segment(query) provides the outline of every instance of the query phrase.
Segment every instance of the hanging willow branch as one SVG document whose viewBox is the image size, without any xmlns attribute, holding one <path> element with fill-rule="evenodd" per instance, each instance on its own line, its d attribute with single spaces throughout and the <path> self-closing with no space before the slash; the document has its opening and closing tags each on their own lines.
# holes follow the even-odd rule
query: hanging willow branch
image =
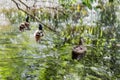
<svg viewBox="0 0 120 80">
<path fill-rule="evenodd" d="M 50 30 L 54 32 L 58 32 L 56 30 L 47 25 L 43 23 L 41 22 L 43 21 L 39 21 L 41 20 L 37 17 L 31 14 L 27 11 L 23 9 L 19 6 L 19 3 L 15 0 L 11 0 L 14 2 L 18 9 L 22 11 L 33 18 L 38 22 L 40 23 Z M 28 6 L 23 2 L 20 0 L 18 1 L 25 6 L 27 8 L 29 8 L 29 6 Z"/>
</svg>

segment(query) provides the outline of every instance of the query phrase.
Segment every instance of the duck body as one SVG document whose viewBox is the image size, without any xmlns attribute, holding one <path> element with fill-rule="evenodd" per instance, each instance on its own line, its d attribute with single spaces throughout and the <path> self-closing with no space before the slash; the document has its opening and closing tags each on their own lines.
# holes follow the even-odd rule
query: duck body
<svg viewBox="0 0 120 80">
<path fill-rule="evenodd" d="M 21 23 L 19 27 L 20 32 L 21 31 L 24 31 L 25 27 L 24 23 Z"/>
<path fill-rule="evenodd" d="M 42 36 L 43 37 L 44 36 L 42 28 L 42 25 L 40 23 L 39 26 L 38 30 L 35 31 L 34 35 L 36 42 L 40 42 Z"/>
<path fill-rule="evenodd" d="M 79 44 L 80 45 L 75 46 L 72 50 L 72 59 L 80 60 L 81 59 L 85 56 L 87 49 L 83 44 L 83 40 L 81 38 Z"/>
<path fill-rule="evenodd" d="M 20 24 L 19 29 L 20 31 L 29 30 L 30 30 L 30 26 L 29 28 L 30 24 L 29 21 L 29 17 L 28 15 L 25 22 Z"/>
<path fill-rule="evenodd" d="M 27 22 L 23 22 L 25 23 L 21 23 L 19 27 L 19 30 L 22 31 L 26 30 L 30 30 L 29 25 L 31 25 Z"/>
<path fill-rule="evenodd" d="M 36 30 L 34 34 L 34 35 L 36 42 L 40 42 L 42 36 L 44 36 L 43 33 L 44 32 L 40 30 Z"/>
</svg>

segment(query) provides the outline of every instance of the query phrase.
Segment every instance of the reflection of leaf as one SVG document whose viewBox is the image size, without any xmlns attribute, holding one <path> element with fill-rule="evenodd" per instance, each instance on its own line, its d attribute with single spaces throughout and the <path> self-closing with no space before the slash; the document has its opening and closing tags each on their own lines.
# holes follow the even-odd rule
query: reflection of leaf
<svg viewBox="0 0 120 80">
<path fill-rule="evenodd" d="M 92 8 L 91 2 L 94 0 L 83 0 L 83 2 L 82 3 L 88 7 L 89 9 L 93 9 Z"/>
<path fill-rule="evenodd" d="M 92 5 L 90 4 L 88 4 L 88 8 L 91 9 L 92 9 Z"/>
<path fill-rule="evenodd" d="M 79 3 L 77 6 L 77 11 L 79 12 L 81 9 L 81 7 Z"/>
<path fill-rule="evenodd" d="M 113 2 L 113 0 L 109 0 L 109 2 Z"/>
<path fill-rule="evenodd" d="M 100 33 L 100 37 L 104 36 L 103 35 L 103 31 L 101 29 Z"/>
<path fill-rule="evenodd" d="M 85 10 L 82 10 L 82 12 L 83 16 L 87 16 L 88 15 L 87 10 L 83 9 Z"/>
<path fill-rule="evenodd" d="M 70 35 L 69 36 L 68 34 L 67 39 L 70 39 Z"/>
<path fill-rule="evenodd" d="M 101 79 L 97 77 L 92 75 L 88 75 L 85 80 L 101 80 Z"/>
<path fill-rule="evenodd" d="M 101 9 L 104 8 L 100 5 L 97 5 L 96 7 L 97 9 Z"/>
</svg>

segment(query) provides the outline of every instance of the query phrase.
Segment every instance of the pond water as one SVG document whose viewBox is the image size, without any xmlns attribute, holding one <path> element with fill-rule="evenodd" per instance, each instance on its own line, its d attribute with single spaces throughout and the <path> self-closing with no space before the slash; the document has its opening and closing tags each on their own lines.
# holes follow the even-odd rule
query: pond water
<svg viewBox="0 0 120 80">
<path fill-rule="evenodd" d="M 38 80 L 45 79 L 48 80 L 49 77 L 52 77 L 53 75 L 53 78 L 57 79 L 57 76 L 59 76 L 58 79 L 63 80 L 61 79 L 70 80 L 74 79 L 76 80 L 81 78 L 79 76 L 83 75 L 87 77 L 87 75 L 89 79 L 91 72 L 97 74 L 93 76 L 99 75 L 98 79 L 103 80 L 110 79 L 108 80 L 113 80 L 112 77 L 115 73 L 113 73 L 115 70 L 118 77 L 119 70 L 118 67 L 114 67 L 120 65 L 120 51 L 119 47 L 99 46 L 100 45 L 96 46 L 88 46 L 88 51 L 86 56 L 81 62 L 71 61 L 71 50 L 73 45 L 68 45 L 61 47 L 54 47 L 56 46 L 56 42 L 58 43 L 59 41 L 56 34 L 52 33 L 47 31 L 45 31 L 45 35 L 42 39 L 41 43 L 39 44 L 38 44 L 35 42 L 33 34 L 35 30 L 33 27 L 31 31 L 19 32 L 18 29 L 17 25 L 13 25 L 15 26 L 4 26 L 4 28 L 0 30 L 1 34 L 0 32 L 0 79 L 3 80 Z M 78 68 L 80 71 L 80 72 L 77 70 Z M 58 74 L 51 73 L 54 72 Z M 105 74 L 106 72 L 106 78 L 105 76 L 104 72 Z M 114 77 L 116 78 L 114 79 L 120 79 L 118 78 Z M 42 75 L 44 75 L 44 79 L 43 76 Z M 81 77 L 84 78 L 83 76 Z"/>
</svg>

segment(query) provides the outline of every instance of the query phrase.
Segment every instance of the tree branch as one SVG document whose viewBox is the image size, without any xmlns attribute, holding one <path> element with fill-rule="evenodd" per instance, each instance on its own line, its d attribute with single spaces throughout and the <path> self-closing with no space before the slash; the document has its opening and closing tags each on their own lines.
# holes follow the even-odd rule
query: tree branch
<svg viewBox="0 0 120 80">
<path fill-rule="evenodd" d="M 23 4 L 26 8 L 31 8 L 25 4 L 25 3 L 20 0 L 18 1 Z"/>
</svg>

